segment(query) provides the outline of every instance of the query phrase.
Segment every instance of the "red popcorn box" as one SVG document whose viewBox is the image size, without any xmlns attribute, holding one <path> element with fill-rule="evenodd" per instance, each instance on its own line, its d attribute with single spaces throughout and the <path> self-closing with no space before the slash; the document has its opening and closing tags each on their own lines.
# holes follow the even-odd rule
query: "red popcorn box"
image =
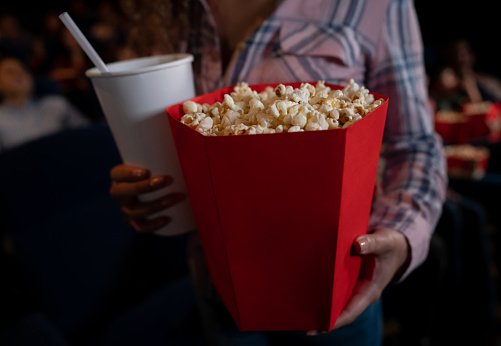
<svg viewBox="0 0 501 346">
<path fill-rule="evenodd" d="M 499 138 L 500 129 L 498 125 L 500 119 L 499 114 L 501 109 L 501 105 L 496 102 L 487 102 L 473 103 L 467 103 L 462 106 L 462 111 L 467 117 L 467 125 L 468 132 L 467 136 L 469 139 L 490 138 L 494 141 Z"/>
<path fill-rule="evenodd" d="M 448 172 L 449 176 L 456 178 L 471 179 L 481 179 L 485 174 L 487 168 L 488 162 L 488 158 L 484 158 L 478 161 L 461 159 L 456 157 L 448 157 L 447 160 Z"/>
<path fill-rule="evenodd" d="M 374 93 L 376 98 L 383 98 L 385 102 L 361 120 L 344 129 L 291 133 L 258 134 L 231 136 L 204 136 L 179 121 L 183 114 L 182 103 L 167 108 L 171 128 L 212 281 L 226 307 L 241 331 L 262 330 L 330 330 L 350 297 L 358 277 L 362 258 L 352 253 L 352 243 L 356 237 L 367 232 L 369 218 L 388 102 L 388 98 Z M 224 94 L 232 93 L 234 87 L 229 87 L 192 99 L 199 104 L 221 102 Z M 263 91 L 267 85 L 275 88 L 278 84 L 249 85 L 254 91 Z M 302 83 L 289 83 L 296 89 Z M 334 89 L 342 87 L 327 85 Z"/>
<path fill-rule="evenodd" d="M 453 111 L 440 111 L 436 113 L 434 121 L 435 130 L 441 137 L 445 143 L 449 144 L 453 144 L 466 143 L 469 139 L 469 134 L 467 118 L 462 113 Z"/>
<path fill-rule="evenodd" d="M 443 147 L 446 158 L 448 175 L 454 178 L 467 179 L 480 179 L 485 175 L 490 157 L 490 152 L 486 147 L 480 146 L 474 146 L 467 144 Z"/>
<path fill-rule="evenodd" d="M 464 143 L 466 142 L 465 130 L 465 126 L 466 122 L 458 122 L 456 123 L 442 122 L 436 119 L 435 124 L 435 130 L 441 137 L 445 143 L 453 144 Z"/>
</svg>

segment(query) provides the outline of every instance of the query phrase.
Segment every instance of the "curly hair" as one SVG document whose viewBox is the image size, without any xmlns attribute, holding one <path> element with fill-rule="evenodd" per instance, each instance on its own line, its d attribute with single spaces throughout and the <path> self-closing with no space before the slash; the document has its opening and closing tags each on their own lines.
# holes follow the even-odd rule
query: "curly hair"
<svg viewBox="0 0 501 346">
<path fill-rule="evenodd" d="M 127 35 L 127 44 L 131 50 L 135 52 L 138 56 L 146 56 L 154 54 L 165 54 L 175 52 L 181 42 L 186 40 L 188 35 L 188 14 L 189 0 L 119 0 L 124 13 L 130 20 L 132 24 Z"/>
</svg>

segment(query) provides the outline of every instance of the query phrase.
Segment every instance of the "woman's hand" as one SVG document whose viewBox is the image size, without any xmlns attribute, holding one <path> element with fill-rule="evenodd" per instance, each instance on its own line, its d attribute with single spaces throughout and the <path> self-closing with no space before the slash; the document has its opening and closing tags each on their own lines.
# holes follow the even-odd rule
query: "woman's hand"
<svg viewBox="0 0 501 346">
<path fill-rule="evenodd" d="M 382 293 L 385 288 L 392 280 L 397 272 L 408 265 L 407 261 L 410 249 L 406 238 L 400 231 L 385 228 L 377 230 L 374 233 L 358 236 L 354 242 L 354 250 L 363 257 L 363 262 L 360 276 L 351 298 L 338 318 L 333 329 L 336 329 L 349 324 L 355 320 L 370 304 L 374 303 L 380 298 Z M 308 331 L 307 335 L 316 335 L 322 332 L 314 331 Z"/>
<path fill-rule="evenodd" d="M 110 172 L 111 182 L 110 193 L 111 197 L 119 203 L 126 220 L 137 232 L 144 233 L 151 233 L 161 228 L 171 221 L 167 216 L 161 216 L 151 219 L 148 218 L 149 216 L 174 205 L 185 199 L 185 194 L 181 193 L 171 193 L 150 202 L 140 202 L 137 197 L 141 194 L 156 191 L 170 185 L 173 181 L 171 177 L 167 176 L 151 176 L 149 170 L 138 167 L 121 164 L 112 168 Z"/>
</svg>

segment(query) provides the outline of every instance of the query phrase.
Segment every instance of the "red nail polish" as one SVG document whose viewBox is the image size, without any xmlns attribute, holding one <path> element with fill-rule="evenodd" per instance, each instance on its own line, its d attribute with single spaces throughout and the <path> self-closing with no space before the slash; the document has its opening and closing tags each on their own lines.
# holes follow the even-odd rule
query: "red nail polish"
<svg viewBox="0 0 501 346">
<path fill-rule="evenodd" d="M 140 169 L 134 169 L 132 173 L 134 177 L 141 178 L 145 176 L 146 174 L 144 170 Z"/>
<path fill-rule="evenodd" d="M 159 177 L 155 177 L 151 179 L 150 184 L 150 186 L 154 187 L 158 186 L 163 185 L 165 181 L 164 177 L 160 176 Z"/>
</svg>

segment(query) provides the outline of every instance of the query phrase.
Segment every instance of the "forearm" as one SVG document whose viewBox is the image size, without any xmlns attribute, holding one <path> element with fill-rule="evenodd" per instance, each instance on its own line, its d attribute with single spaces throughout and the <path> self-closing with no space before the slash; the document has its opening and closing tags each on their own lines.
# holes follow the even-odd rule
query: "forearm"
<svg viewBox="0 0 501 346">
<path fill-rule="evenodd" d="M 409 242 L 411 253 L 411 261 L 403 275 L 402 279 L 423 262 L 427 256 L 430 239 L 440 216 L 444 200 L 447 181 L 446 176 L 445 159 L 441 152 L 442 145 L 438 136 L 433 133 L 404 141 L 386 143 L 383 155 L 386 165 L 382 178 L 382 193 L 376 198 L 370 221 L 370 229 L 385 228 L 395 229 L 403 233 Z"/>
</svg>

